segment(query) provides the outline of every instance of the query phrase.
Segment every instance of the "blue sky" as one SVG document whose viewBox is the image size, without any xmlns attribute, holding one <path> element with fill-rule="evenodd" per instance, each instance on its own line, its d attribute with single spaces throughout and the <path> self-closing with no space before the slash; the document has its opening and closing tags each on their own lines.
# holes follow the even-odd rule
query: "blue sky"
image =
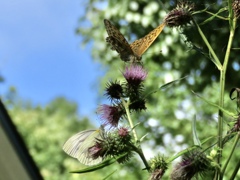
<svg viewBox="0 0 240 180">
<path fill-rule="evenodd" d="M 10 86 L 15 86 L 20 96 L 24 99 L 30 100 L 34 103 L 44 105 L 48 103 L 57 96 L 64 96 L 69 99 L 76 102 L 79 106 L 79 113 L 82 115 L 94 115 L 97 105 L 96 106 L 97 93 L 93 87 L 97 77 L 103 74 L 100 70 L 100 66 L 91 60 L 91 46 L 87 45 L 84 49 L 81 46 L 81 37 L 75 34 L 75 31 L 78 26 L 78 19 L 84 12 L 83 0 L 34 0 L 24 0 L 18 1 L 14 0 L 2 1 L 0 3 L 0 72 L 6 82 L 1 83 L 0 94 L 5 93 Z"/>
</svg>

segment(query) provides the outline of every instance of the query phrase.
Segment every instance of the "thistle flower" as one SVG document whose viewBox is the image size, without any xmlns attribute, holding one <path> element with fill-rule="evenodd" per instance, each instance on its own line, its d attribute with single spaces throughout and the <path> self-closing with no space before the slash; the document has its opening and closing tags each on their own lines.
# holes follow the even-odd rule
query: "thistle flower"
<svg viewBox="0 0 240 180">
<path fill-rule="evenodd" d="M 147 76 L 147 72 L 144 70 L 142 66 L 138 65 L 131 65 L 130 67 L 126 67 L 125 72 L 124 71 L 123 75 L 127 81 L 129 85 L 134 86 L 139 86 L 142 81 L 144 81 Z"/>
<path fill-rule="evenodd" d="M 123 138 L 127 137 L 128 135 L 129 137 L 129 130 L 127 128 L 121 127 L 118 129 L 118 135 Z"/>
<path fill-rule="evenodd" d="M 96 159 L 100 157 L 103 157 L 105 153 L 104 151 L 103 144 L 97 141 L 95 145 L 89 148 L 88 149 L 88 154 L 92 159 Z"/>
<path fill-rule="evenodd" d="M 183 26 L 189 24 L 192 19 L 192 14 L 194 10 L 194 4 L 187 1 L 180 1 L 177 5 L 177 7 L 171 11 L 170 12 L 166 17 L 165 20 L 164 19 L 166 25 L 170 27 L 174 27 Z"/>
<path fill-rule="evenodd" d="M 105 95 L 109 97 L 108 98 L 111 100 L 115 100 L 114 99 L 118 100 L 122 97 L 123 93 L 123 89 L 120 83 L 116 81 L 117 82 L 111 82 L 107 83 L 106 87 L 106 91 Z"/>
<path fill-rule="evenodd" d="M 213 170 L 213 168 L 210 161 L 206 156 L 205 154 L 199 151 L 194 151 L 196 152 L 192 152 L 185 155 L 180 163 L 176 164 L 171 174 L 171 180 L 191 180 L 192 178 L 200 173 L 201 174 L 205 173 L 210 170 Z"/>
<path fill-rule="evenodd" d="M 234 14 L 236 18 L 239 18 L 240 14 L 240 0 L 234 0 L 232 4 L 232 9 L 233 7 Z"/>
<path fill-rule="evenodd" d="M 124 113 L 124 110 L 120 105 L 112 106 L 104 104 L 102 105 L 98 108 L 98 112 L 100 113 L 100 117 L 103 121 L 103 125 L 110 125 L 112 127 L 117 127 L 118 125 L 118 123 L 121 117 Z"/>
<path fill-rule="evenodd" d="M 150 179 L 151 180 L 160 180 L 164 174 L 167 169 L 168 169 L 168 165 L 164 157 L 159 155 L 153 158 L 149 161 L 151 174 Z"/>
</svg>

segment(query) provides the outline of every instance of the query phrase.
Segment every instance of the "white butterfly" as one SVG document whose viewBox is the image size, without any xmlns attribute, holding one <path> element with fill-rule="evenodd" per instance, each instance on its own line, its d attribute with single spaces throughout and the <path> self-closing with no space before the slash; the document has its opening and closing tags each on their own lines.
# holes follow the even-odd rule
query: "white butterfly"
<svg viewBox="0 0 240 180">
<path fill-rule="evenodd" d="M 96 139 L 101 139 L 104 132 L 104 129 L 102 125 L 99 129 L 95 130 L 88 130 L 82 131 L 74 135 L 67 140 L 63 146 L 63 150 L 69 155 L 73 157 L 78 159 L 80 163 L 84 164 L 85 165 L 94 165 L 99 163 L 103 160 L 102 157 L 98 157 L 97 159 L 93 159 L 89 154 L 89 153 L 88 149 L 96 144 Z"/>
</svg>

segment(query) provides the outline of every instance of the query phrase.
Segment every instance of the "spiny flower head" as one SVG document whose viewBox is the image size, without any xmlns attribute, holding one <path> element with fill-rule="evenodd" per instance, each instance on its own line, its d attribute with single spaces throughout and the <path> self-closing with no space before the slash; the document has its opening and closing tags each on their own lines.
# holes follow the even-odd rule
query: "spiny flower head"
<svg viewBox="0 0 240 180">
<path fill-rule="evenodd" d="M 97 159 L 99 157 L 103 157 L 105 153 L 105 147 L 104 149 L 103 144 L 102 142 L 104 141 L 97 141 L 94 146 L 93 146 L 89 148 L 88 149 L 88 155 L 93 159 Z"/>
<path fill-rule="evenodd" d="M 150 179 L 153 180 L 160 180 L 164 174 L 167 169 L 168 169 L 168 165 L 164 157 L 159 155 L 157 155 L 157 156 L 151 159 L 150 160 L 149 162 L 151 174 Z"/>
<path fill-rule="evenodd" d="M 145 99 L 140 99 L 134 98 L 136 99 L 132 99 L 131 98 L 132 102 L 129 106 L 129 108 L 132 112 L 132 110 L 137 111 L 146 110 L 147 109 L 145 105 L 146 102 Z"/>
<path fill-rule="evenodd" d="M 144 81 L 147 76 L 147 72 L 145 71 L 141 65 L 132 64 L 131 66 L 127 67 L 126 68 L 124 73 L 123 74 L 123 75 L 130 86 L 139 86 L 142 81 Z"/>
<path fill-rule="evenodd" d="M 175 166 L 171 174 L 171 180 L 190 180 L 195 176 L 203 174 L 207 172 L 208 171 L 213 170 L 213 167 L 211 166 L 211 162 L 204 153 L 201 152 L 196 150 L 196 151 L 185 154 L 182 160 L 182 161 L 175 165 Z"/>
<path fill-rule="evenodd" d="M 100 117 L 103 121 L 103 125 L 105 126 L 108 125 L 112 127 L 117 127 L 120 119 L 125 112 L 123 107 L 120 104 L 111 106 L 109 105 L 104 104 L 102 105 L 98 108 L 99 115 L 100 113 Z"/>
<path fill-rule="evenodd" d="M 122 154 L 126 153 L 126 156 L 125 156 L 118 160 L 119 163 L 123 163 L 129 160 L 132 155 L 132 145 L 133 147 L 132 137 L 129 132 L 127 128 L 123 127 L 118 128 L 120 129 L 116 129 L 110 132 L 108 132 L 104 139 L 104 146 L 107 147 L 106 154 L 104 155 L 111 157 L 116 157 Z"/>
<path fill-rule="evenodd" d="M 129 136 L 129 132 L 128 128 L 122 127 L 121 126 L 118 130 L 118 135 L 123 138 L 127 138 L 125 137 Z"/>
<path fill-rule="evenodd" d="M 170 12 L 166 17 L 164 21 L 165 21 L 166 25 L 170 27 L 174 27 L 183 26 L 189 24 L 192 19 L 192 14 L 194 10 L 194 4 L 187 1 L 180 1 L 179 3 L 178 1 L 177 7 L 171 11 Z"/>
<path fill-rule="evenodd" d="M 106 91 L 105 95 L 111 100 L 119 100 L 123 95 L 123 89 L 120 83 L 116 81 L 115 82 L 111 82 L 107 83 L 106 87 Z"/>
</svg>

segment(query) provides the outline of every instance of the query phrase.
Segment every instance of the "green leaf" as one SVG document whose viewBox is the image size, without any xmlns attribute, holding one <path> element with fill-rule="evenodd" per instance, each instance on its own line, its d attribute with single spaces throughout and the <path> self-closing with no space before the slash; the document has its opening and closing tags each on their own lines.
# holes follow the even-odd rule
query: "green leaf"
<svg viewBox="0 0 240 180">
<path fill-rule="evenodd" d="M 198 137 L 196 129 L 196 115 L 192 122 L 192 131 L 193 137 L 194 145 L 200 146 L 201 148 L 201 143 Z"/>
<path fill-rule="evenodd" d="M 119 169 L 116 169 L 108 175 L 102 180 L 104 180 L 108 179 L 111 175 L 117 171 Z"/>
<path fill-rule="evenodd" d="M 187 77 L 189 76 L 185 76 L 176 80 L 171 81 L 161 86 L 157 89 L 151 92 L 146 95 L 145 96 L 144 98 L 148 97 L 148 96 L 157 92 L 161 90 L 166 90 L 164 89 L 170 88 L 168 87 L 186 78 Z"/>
<path fill-rule="evenodd" d="M 197 148 L 198 148 L 200 147 L 195 145 L 193 146 L 181 151 L 167 160 L 168 164 L 169 163 L 176 159 L 184 154 Z"/>
<path fill-rule="evenodd" d="M 164 90 L 170 86 L 186 78 L 187 77 L 189 76 L 185 76 L 176 80 L 174 80 L 163 85 L 158 89 L 160 90 Z"/>
<path fill-rule="evenodd" d="M 210 105 L 213 105 L 211 106 L 215 107 L 219 109 L 226 114 L 234 118 L 237 118 L 237 116 L 235 115 L 236 114 L 227 110 L 222 107 L 221 107 L 218 105 L 207 100 L 199 95 L 193 91 L 192 90 L 193 94 L 194 94 L 204 101 Z"/>
<path fill-rule="evenodd" d="M 225 20 L 228 20 L 226 18 L 218 15 L 219 14 L 225 11 L 227 11 L 227 8 L 222 8 L 216 13 L 212 13 L 207 11 L 205 12 L 212 15 L 212 16 L 204 21 L 205 22 L 203 22 L 198 25 L 203 25 L 207 23 L 212 21 L 213 19 L 217 17 L 217 18 Z"/>
<path fill-rule="evenodd" d="M 99 169 L 101 169 L 110 165 L 114 163 L 119 159 L 125 156 L 127 154 L 125 153 L 121 155 L 120 155 L 117 157 L 109 159 L 107 159 L 101 163 L 87 168 L 80 170 L 72 171 L 69 173 L 77 173 L 81 174 L 82 173 L 86 173 L 95 171 Z"/>
</svg>

